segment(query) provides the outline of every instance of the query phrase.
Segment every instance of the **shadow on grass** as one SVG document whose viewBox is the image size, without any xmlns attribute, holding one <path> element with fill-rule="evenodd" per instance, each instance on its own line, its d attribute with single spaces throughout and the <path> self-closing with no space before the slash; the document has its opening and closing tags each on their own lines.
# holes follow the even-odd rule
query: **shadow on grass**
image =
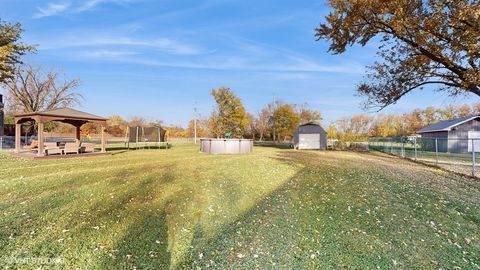
<svg viewBox="0 0 480 270">
<path fill-rule="evenodd" d="M 459 254 L 460 250 L 445 252 L 446 248 L 440 243 L 432 240 L 438 238 L 428 225 L 429 217 L 407 205 L 422 201 L 426 205 L 438 204 L 437 197 L 411 197 L 415 195 L 407 187 L 393 185 L 381 173 L 381 169 L 376 169 L 373 176 L 364 174 L 373 163 L 352 166 L 360 160 L 336 159 L 328 155 L 299 151 L 279 151 L 276 159 L 286 164 L 300 167 L 296 174 L 282 182 L 272 191 L 262 195 L 250 209 L 240 213 L 212 233 L 208 233 L 200 221 L 212 222 L 216 219 L 202 218 L 207 199 L 195 195 L 196 186 L 187 181 L 175 183 L 176 190 L 161 202 L 156 201 L 157 193 L 149 191 L 163 189 L 162 184 L 176 179 L 168 173 L 176 169 L 174 165 L 161 175 L 155 172 L 143 179 L 143 173 L 134 173 L 128 170 L 120 170 L 110 181 L 122 191 L 115 200 L 100 200 L 86 206 L 89 212 L 88 218 L 83 217 L 76 225 L 74 219 L 65 223 L 75 225 L 79 238 L 91 241 L 82 248 L 73 247 L 75 254 L 88 254 L 82 257 L 93 261 L 93 266 L 99 269 L 157 269 L 177 268 L 186 269 L 205 268 L 224 269 L 267 269 L 364 268 L 393 268 L 392 260 L 401 260 L 406 263 L 400 267 L 408 268 L 415 266 L 415 262 L 407 260 L 423 260 L 416 263 L 425 268 L 434 268 L 428 261 L 437 260 L 443 266 L 452 266 L 444 262 Z M 116 250 L 110 258 L 92 253 L 91 242 L 96 243 L 98 230 L 92 230 L 92 224 L 81 226 L 80 221 L 113 222 L 118 218 L 120 224 L 131 213 L 134 217 L 125 229 L 119 230 L 111 249 Z M 227 196 L 221 200 L 229 207 L 235 205 L 238 199 L 233 191 L 240 190 L 238 181 L 225 175 L 232 185 L 222 187 Z M 62 250 L 54 243 L 50 245 L 45 244 L 24 249 L 28 251 L 38 250 L 39 254 L 61 254 Z M 59 201 L 51 200 L 42 205 L 42 211 L 48 208 L 61 206 L 71 198 L 62 198 L 60 192 Z M 126 210 L 132 198 L 139 208 Z M 465 237 L 445 220 L 444 226 Z M 123 181 L 138 179 L 127 186 L 120 186 Z M 420 236 L 426 240 L 425 244 L 415 242 Z M 145 167 L 140 171 L 154 171 L 153 167 Z M 470 254 L 475 254 L 475 249 L 466 247 Z M 214 182 L 212 186 L 219 186 L 222 182 Z M 447 254 L 444 259 L 434 257 Z M 411 247 L 405 247 L 402 241 L 408 243 Z M 43 218 L 46 213 L 40 213 L 38 217 Z M 375 206 L 381 207 L 376 213 Z M 436 212 L 435 218 L 442 217 Z M 399 217 L 392 219 L 393 213 Z M 178 242 L 182 247 L 174 247 Z M 392 189 L 387 192 L 381 188 Z M 377 221 L 385 227 L 380 228 Z M 172 262 L 174 256 L 180 257 Z M 47 237 L 50 242 L 55 238 Z M 192 174 L 196 179 L 200 175 Z M 352 211 L 346 210 L 352 205 Z"/>
<path fill-rule="evenodd" d="M 107 258 L 99 263 L 99 269 L 170 269 L 170 253 L 168 250 L 168 228 L 166 224 L 166 215 L 164 211 L 158 211 L 153 213 L 149 213 L 143 216 L 138 220 L 129 226 L 122 239 L 117 242 L 112 257 Z"/>
<path fill-rule="evenodd" d="M 152 204 L 156 199 L 153 190 L 171 182 L 174 177 L 171 173 L 174 169 L 174 164 L 163 168 L 161 175 L 141 177 L 134 171 L 126 169 L 120 170 L 103 183 L 97 194 L 85 194 L 84 188 L 96 184 L 97 180 L 93 177 L 84 182 L 79 178 L 70 180 L 68 184 L 28 206 L 27 215 L 12 216 L 8 222 L 9 226 L 8 230 L 1 230 L 0 235 L 4 240 L 14 236 L 15 241 L 0 241 L 0 249 L 10 256 L 16 256 L 21 253 L 40 258 L 56 258 L 61 257 L 65 259 L 68 267 L 98 267 L 98 269 L 133 269 L 129 266 L 159 265 L 168 269 L 170 256 L 167 250 L 167 229 L 165 221 L 165 212 L 161 210 L 140 212 L 129 205 L 134 204 Z M 130 222 L 133 216 L 138 218 L 125 231 L 121 230 L 113 234 L 123 236 L 118 242 L 113 237 L 114 247 L 106 245 L 114 257 L 104 260 L 85 261 L 81 260 L 89 257 L 99 245 L 105 245 L 101 239 L 107 235 L 111 234 L 110 228 L 115 227 L 114 223 Z M 156 169 L 146 165 L 141 171 L 151 171 Z M 60 233 L 62 229 L 67 228 L 69 232 Z M 115 196 L 109 197 L 108 192 L 113 192 Z M 15 246 L 17 242 L 22 242 L 21 246 Z M 106 254 L 102 254 L 101 259 L 105 258 Z"/>
<path fill-rule="evenodd" d="M 80 246 L 73 248 L 75 254 L 81 254 L 83 258 L 93 259 L 89 265 L 99 269 L 156 269 L 181 268 L 193 269 L 199 265 L 201 269 L 210 267 L 236 269 L 265 268 L 273 262 L 278 266 L 293 266 L 304 268 L 311 266 L 309 261 L 300 261 L 295 264 L 288 263 L 296 257 L 288 256 L 280 256 L 273 259 L 263 256 L 257 261 L 237 258 L 237 253 L 252 256 L 252 251 L 245 250 L 245 244 L 255 245 L 258 240 L 257 221 L 270 222 L 282 225 L 286 230 L 279 231 L 277 227 L 267 231 L 265 246 L 271 245 L 270 250 L 277 254 L 283 254 L 290 248 L 289 244 L 296 239 L 297 225 L 289 222 L 302 218 L 288 211 L 281 215 L 282 207 L 288 208 L 291 194 L 302 180 L 304 169 L 277 186 L 273 191 L 262 195 L 250 209 L 237 215 L 226 224 L 215 228 L 214 234 L 206 233 L 201 224 L 203 208 L 202 198 L 195 198 L 189 201 L 195 186 L 183 186 L 151 212 L 147 211 L 133 212 L 125 209 L 133 197 L 136 202 L 147 203 L 156 199 L 150 197 L 149 190 L 162 188 L 154 178 L 147 178 L 128 186 L 128 190 L 116 195 L 115 200 L 104 199 L 87 205 L 87 213 L 76 220 L 75 216 L 69 217 L 65 224 L 73 227 L 72 233 L 83 242 Z M 110 248 L 114 250 L 112 257 L 106 257 L 106 253 L 94 260 L 92 250 L 98 243 L 96 238 L 105 235 L 103 226 L 100 230 L 92 230 L 92 225 L 110 223 L 118 219 L 121 224 L 130 213 L 137 217 L 127 228 L 118 231 L 119 237 Z M 63 246 L 52 243 L 52 236 L 45 236 L 44 240 L 32 245 L 24 250 L 39 256 L 55 256 L 62 253 Z M 223 187 L 228 211 L 234 211 L 237 198 L 234 191 L 240 189 L 236 180 L 225 175 L 232 184 Z M 38 217 L 46 216 L 42 212 L 52 207 L 61 211 L 63 207 L 68 205 L 71 198 L 60 196 L 58 201 L 47 200 L 40 204 Z M 113 178 L 111 185 L 116 186 L 126 180 L 139 176 L 127 170 L 120 170 Z M 278 159 L 290 165 L 297 164 L 298 160 L 291 155 L 297 155 L 293 150 L 281 154 Z M 177 222 L 184 222 L 178 216 L 186 212 L 186 227 L 175 228 Z M 76 266 L 82 266 L 82 260 L 71 262 Z M 288 241 L 279 238 L 280 234 L 287 235 Z M 191 230 L 191 234 L 182 234 L 182 230 Z M 81 215 L 81 209 L 71 212 Z M 235 246 L 240 242 L 244 247 Z M 163 181 L 169 177 L 161 176 Z M 207 218 L 208 223 L 214 221 Z"/>
<path fill-rule="evenodd" d="M 267 147 L 275 148 L 280 149 L 293 149 L 293 144 L 291 143 L 285 143 L 279 142 L 281 143 L 269 141 L 265 141 L 259 142 L 261 141 L 256 141 L 255 143 L 254 141 L 254 146 Z"/>
<path fill-rule="evenodd" d="M 172 144 L 168 144 L 168 146 L 140 146 L 136 147 L 132 146 L 107 146 L 106 149 L 108 151 L 119 151 L 123 150 L 127 151 L 144 150 L 166 150 L 170 149 L 174 147 Z"/>
<path fill-rule="evenodd" d="M 414 206 L 420 202 L 426 205 L 441 205 L 441 197 L 436 192 L 421 191 L 415 186 L 409 187 L 386 174 L 372 162 L 356 166 L 358 158 L 338 160 L 332 157 L 308 152 L 284 151 L 277 158 L 282 162 L 303 166 L 295 175 L 257 202 L 255 206 L 241 214 L 233 221 L 220 228 L 213 236 L 204 237 L 202 228 L 197 226 L 190 253 L 185 256 L 180 268 L 185 269 L 204 268 L 225 269 L 321 269 L 352 268 L 356 269 L 393 268 L 397 267 L 404 268 L 455 268 L 455 258 L 464 256 L 466 262 L 461 264 L 468 269 L 469 261 L 474 261 L 478 250 L 474 245 L 464 247 L 468 255 L 462 255 L 462 250 L 448 244 L 447 237 L 441 237 L 428 225 L 431 219 L 442 220 L 442 230 L 448 230 L 464 237 L 476 234 L 469 221 L 463 217 L 450 217 L 448 209 L 437 209 L 433 207 L 420 211 Z M 403 171 L 398 170 L 399 180 Z"/>
<path fill-rule="evenodd" d="M 288 216 L 282 211 L 289 208 L 288 204 L 291 198 L 291 192 L 303 181 L 301 176 L 309 169 L 302 169 L 294 175 L 270 192 L 265 194 L 248 210 L 240 214 L 232 221 L 219 228 L 214 235 L 206 235 L 200 223 L 195 226 L 190 250 L 175 268 L 182 269 L 204 269 L 208 268 L 219 269 L 264 269 L 293 268 L 304 269 L 312 266 L 309 261 L 293 263 L 293 256 L 276 256 L 289 249 L 286 238 L 294 238 L 297 233 L 296 228 L 297 224 L 291 222 L 300 217 L 292 215 Z M 273 250 L 278 252 L 273 259 L 262 256 L 252 259 L 255 251 L 253 245 L 260 244 L 269 247 Z M 280 232 L 278 227 L 271 227 L 268 232 L 269 235 L 262 235 L 258 229 L 262 222 L 276 223 L 288 227 L 288 231 Z M 299 165 L 298 161 L 291 157 L 293 151 L 282 153 L 277 159 L 290 165 Z M 234 205 L 236 199 L 230 198 L 227 203 Z M 281 233 L 291 234 L 285 238 L 279 238 L 287 235 Z M 250 257 L 244 259 L 244 255 Z M 259 235 L 263 239 L 258 239 Z"/>
<path fill-rule="evenodd" d="M 129 151 L 127 150 L 121 150 L 109 149 L 108 152 L 111 153 L 112 156 L 125 153 Z"/>
<path fill-rule="evenodd" d="M 225 224 L 216 227 L 214 232 L 207 233 L 201 221 L 214 222 L 216 218 L 202 218 L 204 205 L 201 196 L 193 196 L 196 187 L 187 182 L 184 187 L 180 181 L 178 190 L 155 207 L 146 207 L 154 212 L 142 210 L 146 203 L 153 203 L 150 190 L 163 188 L 161 184 L 174 177 L 167 175 L 146 177 L 131 183 L 123 189 L 122 183 L 142 176 L 129 170 L 119 170 L 111 179 L 112 188 L 118 187 L 122 192 L 115 195 L 115 200 L 109 200 L 109 196 L 86 205 L 86 214 L 82 214 L 82 209 L 77 209 L 72 213 L 79 214 L 78 221 L 75 216 L 68 217 L 65 223 L 71 226 L 72 233 L 83 242 L 79 247 L 73 247 L 74 253 L 93 261 L 90 266 L 100 269 L 164 269 L 171 268 L 186 269 L 205 268 L 226 269 L 245 269 L 288 268 L 295 269 L 315 268 L 319 265 L 310 259 L 309 250 L 317 249 L 316 243 L 311 242 L 310 237 L 320 238 L 312 233 L 317 230 L 328 239 L 323 248 L 327 254 L 323 256 L 324 266 L 339 267 L 334 261 L 344 254 L 355 260 L 355 255 L 349 254 L 348 242 L 332 236 L 346 224 L 342 219 L 326 222 L 325 217 L 338 215 L 337 209 L 333 208 L 332 203 L 323 206 L 320 198 L 330 191 L 328 185 L 316 187 L 314 191 L 309 190 L 317 180 L 310 177 L 318 156 L 313 153 L 300 151 L 279 151 L 278 156 L 274 158 L 290 166 L 303 166 L 295 175 L 281 183 L 272 191 L 263 195 L 246 211 L 235 216 Z M 110 234 L 102 225 L 110 226 L 116 219 L 121 223 L 129 222 L 127 227 L 117 231 L 118 235 L 108 247 L 113 250 L 111 258 L 103 254 L 99 258 L 92 251 L 98 244 L 100 238 Z M 24 249 L 39 257 L 61 255 L 63 246 L 55 243 L 55 239 L 43 233 L 44 239 Z M 231 184 L 223 186 L 225 210 L 234 212 L 237 199 L 235 192 L 241 189 L 235 179 L 219 173 L 216 178 L 226 177 Z M 55 212 L 60 212 L 72 197 L 54 196 L 40 205 L 38 218 L 44 217 L 53 207 Z M 126 210 L 133 198 L 134 202 L 140 205 L 140 209 Z M 319 205 L 319 208 L 311 208 L 301 204 L 302 201 Z M 322 160 L 322 168 L 327 167 L 336 161 Z M 359 251 L 357 257 L 375 260 Z M 76 266 L 84 267 L 82 260 L 71 262 Z M 99 226 L 100 230 L 94 230 L 91 226 Z M 137 172 L 152 170 L 147 167 Z M 220 181 L 211 185 L 218 186 L 223 182 Z M 127 215 L 135 215 L 133 221 Z M 182 213 L 185 217 L 179 218 Z"/>
</svg>

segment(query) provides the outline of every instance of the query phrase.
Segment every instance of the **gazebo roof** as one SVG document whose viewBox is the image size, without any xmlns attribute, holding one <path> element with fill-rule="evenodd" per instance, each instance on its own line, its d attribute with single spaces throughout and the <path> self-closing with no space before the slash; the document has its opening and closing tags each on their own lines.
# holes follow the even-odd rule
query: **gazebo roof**
<svg viewBox="0 0 480 270">
<path fill-rule="evenodd" d="M 74 121 L 85 122 L 104 122 L 108 120 L 106 118 L 88 113 L 69 108 L 60 108 L 62 109 L 57 109 L 39 112 L 22 113 L 14 116 L 16 123 L 21 123 L 29 120 L 42 121 L 51 121 L 70 122 Z"/>
<path fill-rule="evenodd" d="M 67 153 L 66 148 L 52 147 L 46 147 L 44 133 L 45 122 L 54 121 L 71 124 L 77 129 L 75 133 L 77 145 L 71 150 L 79 154 L 82 149 L 80 145 L 81 139 L 81 127 L 87 123 L 95 123 L 101 125 L 101 154 L 106 152 L 105 146 L 106 142 L 105 135 L 105 130 L 107 122 L 106 118 L 69 108 L 61 108 L 59 109 L 37 112 L 23 113 L 14 115 L 15 121 L 15 151 L 18 155 L 22 150 L 21 141 L 21 124 L 26 122 L 33 121 L 37 122 L 37 156 L 42 157 L 46 155 L 53 154 L 51 151 L 66 156 Z"/>
</svg>

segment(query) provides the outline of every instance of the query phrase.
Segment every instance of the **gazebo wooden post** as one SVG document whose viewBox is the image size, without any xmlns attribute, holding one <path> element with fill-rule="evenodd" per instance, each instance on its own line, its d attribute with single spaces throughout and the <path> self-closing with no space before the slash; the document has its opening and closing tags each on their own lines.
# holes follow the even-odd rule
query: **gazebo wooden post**
<svg viewBox="0 0 480 270">
<path fill-rule="evenodd" d="M 38 129 L 37 133 L 38 145 L 38 151 L 37 156 L 42 157 L 40 156 L 44 156 L 44 123 L 40 121 L 41 122 L 37 122 Z"/>
<path fill-rule="evenodd" d="M 106 141 L 105 134 L 105 124 L 102 124 L 101 127 L 101 153 L 106 153 L 106 143 L 105 139 Z"/>
<path fill-rule="evenodd" d="M 81 139 L 81 126 L 77 125 L 75 125 L 76 131 L 76 143 L 79 143 Z"/>
<path fill-rule="evenodd" d="M 17 123 L 15 125 L 15 153 L 19 153 L 21 149 L 21 124 Z"/>
</svg>

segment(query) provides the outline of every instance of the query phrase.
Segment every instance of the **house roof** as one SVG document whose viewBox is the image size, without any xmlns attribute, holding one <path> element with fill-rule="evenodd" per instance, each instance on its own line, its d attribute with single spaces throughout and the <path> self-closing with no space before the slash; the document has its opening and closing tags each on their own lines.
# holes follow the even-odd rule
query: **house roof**
<svg viewBox="0 0 480 270">
<path fill-rule="evenodd" d="M 423 128 L 417 131 L 417 133 L 436 132 L 445 131 L 449 131 L 453 128 L 457 126 L 477 118 L 480 118 L 480 115 L 475 115 L 477 116 L 472 116 L 462 117 L 450 120 L 441 121 L 431 125 Z"/>
<path fill-rule="evenodd" d="M 30 117 L 47 117 L 65 119 L 79 120 L 94 121 L 105 121 L 108 119 L 103 117 L 84 112 L 69 108 L 62 108 L 58 109 L 50 110 L 46 111 L 38 112 L 23 113 L 15 115 L 15 119 L 20 119 Z"/>
</svg>

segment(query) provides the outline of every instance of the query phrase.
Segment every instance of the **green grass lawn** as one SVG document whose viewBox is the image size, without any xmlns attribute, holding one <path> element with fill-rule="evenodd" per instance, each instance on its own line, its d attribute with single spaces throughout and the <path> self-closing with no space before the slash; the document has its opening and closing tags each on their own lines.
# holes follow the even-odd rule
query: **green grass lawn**
<svg viewBox="0 0 480 270">
<path fill-rule="evenodd" d="M 168 150 L 141 150 L 116 153 L 112 156 L 77 159 L 32 161 L 12 158 L 0 153 L 0 257 L 0 265 L 6 268 L 37 268 L 42 265 L 24 264 L 11 258 L 62 258 L 65 264 L 44 267 L 63 269 L 184 269 L 330 269 L 347 268 L 360 269 L 393 268 L 478 269 L 480 264 L 480 182 L 403 160 L 372 154 L 341 152 L 307 152 L 256 146 L 254 154 L 239 156 L 213 156 L 202 154 L 193 145 L 180 145 Z"/>
</svg>

